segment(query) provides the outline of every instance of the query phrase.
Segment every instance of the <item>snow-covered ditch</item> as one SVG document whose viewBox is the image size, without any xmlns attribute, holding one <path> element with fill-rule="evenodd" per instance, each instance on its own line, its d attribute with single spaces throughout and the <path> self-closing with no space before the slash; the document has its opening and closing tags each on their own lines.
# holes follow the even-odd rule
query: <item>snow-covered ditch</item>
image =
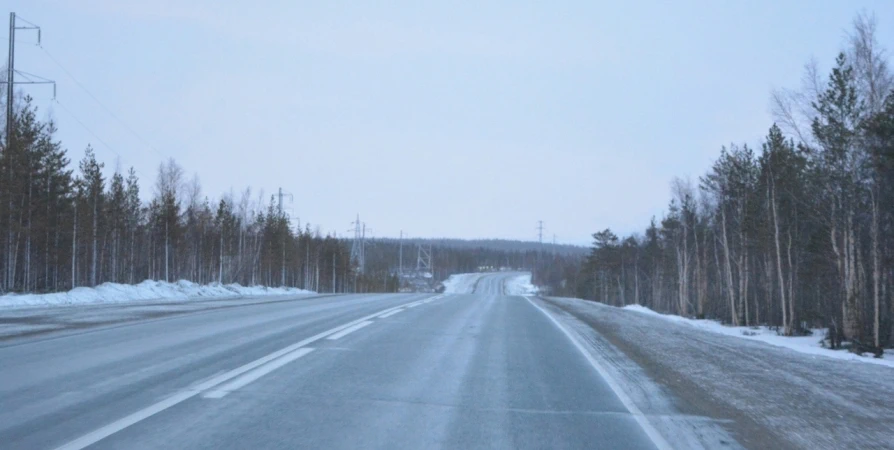
<svg viewBox="0 0 894 450">
<path fill-rule="evenodd" d="M 93 288 L 79 287 L 69 291 L 45 294 L 9 294 L 0 296 L 0 308 L 103 304 L 160 300 L 185 300 L 282 295 L 300 295 L 311 294 L 315 292 L 294 288 L 269 287 L 259 286 L 242 286 L 238 284 L 216 284 L 202 285 L 183 280 L 172 283 L 160 281 L 147 280 L 135 285 L 104 283 Z"/>
<path fill-rule="evenodd" d="M 687 318 L 679 316 L 659 313 L 641 305 L 627 305 L 624 309 L 660 318 L 672 322 L 689 325 L 707 331 L 766 343 L 772 345 L 790 349 L 801 353 L 839 359 L 858 361 L 894 367 L 894 359 L 875 358 L 870 355 L 862 356 L 843 350 L 834 350 L 822 346 L 821 342 L 825 334 L 825 329 L 816 329 L 811 336 L 781 336 L 775 330 L 765 326 L 755 327 L 748 327 L 742 326 L 736 327 L 725 325 L 713 320 L 700 320 Z"/>
</svg>

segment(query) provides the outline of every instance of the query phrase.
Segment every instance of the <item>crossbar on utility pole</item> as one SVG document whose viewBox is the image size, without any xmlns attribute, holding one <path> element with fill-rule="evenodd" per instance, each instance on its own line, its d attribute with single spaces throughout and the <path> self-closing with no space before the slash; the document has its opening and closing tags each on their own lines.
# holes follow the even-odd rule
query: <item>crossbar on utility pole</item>
<svg viewBox="0 0 894 450">
<path fill-rule="evenodd" d="M 7 73 L 7 78 L 5 82 L 7 89 L 6 120 L 6 146 L 8 149 L 11 145 L 14 125 L 14 86 L 18 84 L 54 84 L 54 93 L 53 97 L 55 98 L 55 82 L 50 80 L 42 79 L 39 81 L 32 81 L 34 80 L 15 82 L 15 40 L 16 30 L 37 30 L 37 45 L 40 46 L 41 42 L 41 31 L 39 27 L 23 19 L 17 17 L 15 12 L 10 12 L 9 31 L 9 43 Z M 29 25 L 26 26 L 17 26 L 17 19 Z"/>
</svg>

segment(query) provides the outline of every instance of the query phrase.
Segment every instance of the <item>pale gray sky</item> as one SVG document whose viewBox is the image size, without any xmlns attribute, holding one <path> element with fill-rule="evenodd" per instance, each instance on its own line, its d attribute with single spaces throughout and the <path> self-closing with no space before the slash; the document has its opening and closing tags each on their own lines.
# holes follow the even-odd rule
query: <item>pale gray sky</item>
<svg viewBox="0 0 894 450">
<path fill-rule="evenodd" d="M 59 136 L 76 162 L 90 141 L 107 165 L 135 166 L 148 193 L 160 159 L 173 156 L 189 173 L 198 172 L 206 195 L 212 198 L 250 186 L 272 194 L 279 186 L 295 194 L 294 215 L 342 235 L 358 211 L 377 236 L 396 236 L 401 228 L 413 236 L 536 238 L 535 223 L 541 218 L 561 242 L 588 244 L 591 232 L 609 227 L 623 233 L 640 230 L 667 206 L 671 178 L 702 175 L 722 146 L 732 141 L 757 145 L 772 123 L 767 101 L 772 87 L 797 87 L 804 63 L 814 55 L 825 70 L 831 65 L 856 12 L 876 12 L 883 46 L 894 44 L 894 2 L 853 0 L 562 2 L 418 2 L 166 0 L 140 1 L 100 0 L 63 1 L 11 0 L 6 8 L 43 27 L 44 51 L 30 44 L 35 36 L 21 33 L 17 50 L 17 69 L 57 80 L 59 105 L 51 104 L 49 89 L 27 88 L 44 112 L 49 110 L 60 126 Z M 150 145 L 112 118 L 50 59 L 51 55 Z M 111 151 L 74 120 L 74 116 L 110 146 Z"/>
</svg>

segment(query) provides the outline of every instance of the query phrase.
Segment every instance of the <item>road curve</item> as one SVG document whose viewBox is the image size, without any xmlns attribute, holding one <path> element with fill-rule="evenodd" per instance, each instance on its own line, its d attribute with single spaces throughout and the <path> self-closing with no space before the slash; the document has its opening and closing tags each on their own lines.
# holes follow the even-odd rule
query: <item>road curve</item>
<svg viewBox="0 0 894 450">
<path fill-rule="evenodd" d="M 68 448 L 182 448 L 187 449 L 280 448 L 655 448 L 655 444 L 605 379 L 553 321 L 524 297 L 504 295 L 503 283 L 514 273 L 483 276 L 473 294 L 351 295 L 258 304 L 196 312 L 87 330 L 79 333 L 10 339 L 0 343 L 0 447 L 12 449 Z"/>
</svg>

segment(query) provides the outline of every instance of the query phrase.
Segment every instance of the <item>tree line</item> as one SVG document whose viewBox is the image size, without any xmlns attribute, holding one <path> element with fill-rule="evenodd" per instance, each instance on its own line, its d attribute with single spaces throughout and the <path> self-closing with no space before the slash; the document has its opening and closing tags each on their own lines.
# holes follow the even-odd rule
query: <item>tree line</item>
<svg viewBox="0 0 894 450">
<path fill-rule="evenodd" d="M 414 273 L 417 267 L 418 245 L 431 250 L 432 279 L 436 281 L 447 279 L 452 274 L 477 272 L 481 270 L 498 270 L 502 268 L 531 271 L 535 283 L 546 288 L 555 295 L 574 295 L 576 285 L 566 280 L 575 280 L 587 251 L 579 247 L 544 245 L 544 250 L 535 242 L 483 240 L 435 239 L 405 239 L 381 238 L 367 240 L 365 276 L 360 280 L 366 280 L 367 284 L 374 283 L 384 285 L 386 277 L 401 273 L 406 275 Z"/>
<path fill-rule="evenodd" d="M 709 171 L 695 182 L 674 179 L 667 213 L 659 220 L 653 219 L 643 233 L 622 237 L 607 229 L 594 234 L 594 244 L 577 283 L 578 295 L 616 305 L 641 304 L 660 311 L 689 316 L 716 318 L 734 325 L 772 325 L 786 335 L 800 334 L 810 327 L 828 327 L 830 346 L 837 347 L 846 339 L 857 351 L 876 351 L 894 344 L 894 85 L 884 50 L 877 44 L 875 17 L 858 15 L 847 42 L 827 76 L 822 76 L 814 63 L 807 66 L 803 88 L 774 92 L 773 105 L 777 123 L 771 126 L 758 149 L 745 144 L 725 146 Z"/>
<path fill-rule="evenodd" d="M 73 168 L 65 149 L 57 139 L 54 122 L 38 120 L 38 109 L 27 96 L 15 108 L 13 133 L 0 149 L 0 293 L 51 292 L 112 282 L 133 284 L 147 279 L 173 282 L 182 279 L 204 284 L 209 283 L 300 287 L 320 292 L 396 292 L 403 287 L 399 275 L 402 246 L 405 273 L 415 269 L 418 244 L 432 249 L 433 281 L 445 279 L 451 274 L 476 271 L 482 267 L 508 267 L 532 270 L 541 261 L 544 267 L 579 265 L 582 256 L 577 249 L 547 246 L 548 253 L 539 251 L 537 245 L 504 241 L 414 240 L 375 239 L 366 241 L 366 259 L 363 272 L 351 257 L 352 241 L 321 232 L 309 224 L 295 226 L 274 200 L 246 189 L 238 194 L 225 194 L 217 202 L 203 195 L 198 176 L 187 178 L 184 170 L 172 158 L 159 165 L 150 199 L 144 202 L 139 179 L 133 167 L 124 174 L 117 170 L 107 179 L 104 163 L 98 161 L 93 149 L 88 146 L 82 159 Z M 544 276 L 542 285 L 554 281 Z"/>
<path fill-rule="evenodd" d="M 105 178 L 103 165 L 89 146 L 76 169 L 70 167 L 66 151 L 55 137 L 55 124 L 37 119 L 37 109 L 27 97 L 16 107 L 13 131 L 0 150 L 0 292 L 50 292 L 110 282 L 134 283 L 147 279 L 171 281 L 185 279 L 201 283 L 292 286 L 325 292 L 347 292 L 356 289 L 356 275 L 346 243 L 330 235 L 323 236 L 318 229 L 294 227 L 288 215 L 279 209 L 271 197 L 267 203 L 248 188 L 237 197 L 229 193 L 215 203 L 202 194 L 198 177 L 187 180 L 182 169 L 172 158 L 159 165 L 151 200 L 142 202 L 139 180 L 134 169 Z"/>
</svg>

